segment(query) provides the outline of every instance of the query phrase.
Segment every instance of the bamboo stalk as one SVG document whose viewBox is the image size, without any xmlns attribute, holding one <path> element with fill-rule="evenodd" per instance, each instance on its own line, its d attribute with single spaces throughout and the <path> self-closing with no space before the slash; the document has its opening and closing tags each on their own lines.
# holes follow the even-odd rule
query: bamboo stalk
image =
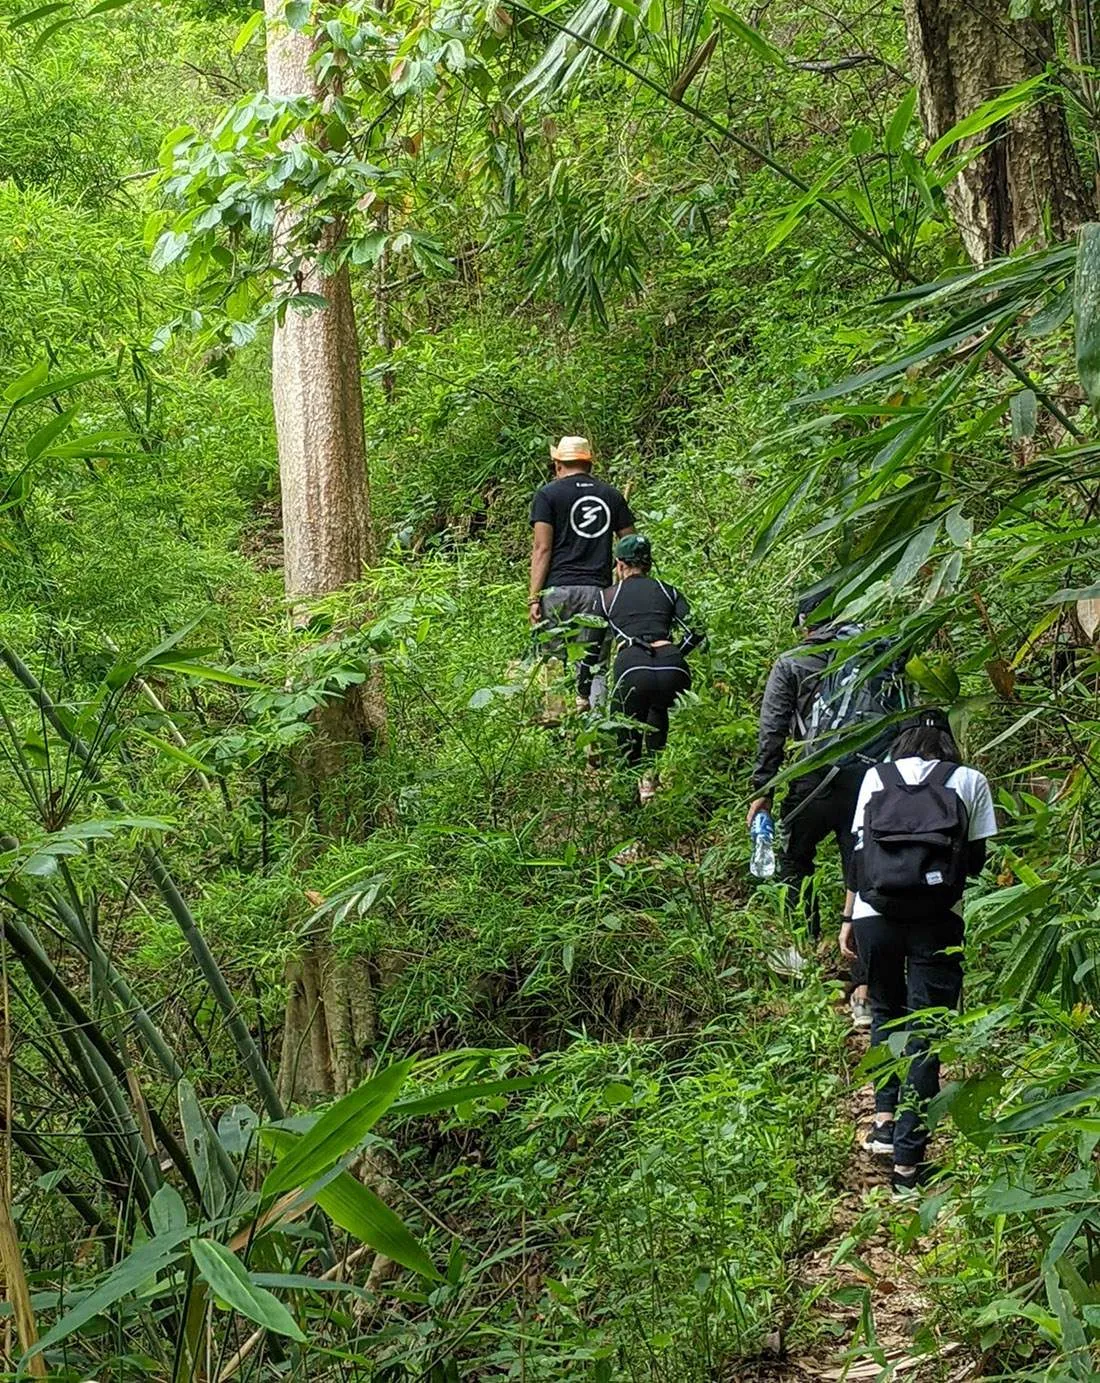
<svg viewBox="0 0 1100 1383">
<path fill-rule="evenodd" d="M 285 1117 L 285 1110 L 270 1073 L 218 965 L 163 859 L 152 845 L 141 843 L 138 849 L 154 883 L 184 935 L 194 958 L 225 1017 L 227 1026 L 239 1056 L 252 1077 L 268 1116 L 275 1121 Z M 125 804 L 106 784 L 87 745 L 66 724 L 46 690 L 13 650 L 0 646 L 0 659 L 29 694 L 43 716 L 82 764 L 89 782 L 109 809 L 125 814 Z"/>
<path fill-rule="evenodd" d="M 0 1106 L 3 1112 L 4 1126 L 0 1149 L 0 1262 L 4 1275 L 4 1289 L 12 1307 L 16 1331 L 23 1353 L 27 1352 L 38 1343 L 37 1325 L 30 1297 L 21 1250 L 11 1212 L 12 1180 L 11 1149 L 12 1096 L 11 1081 L 12 1048 L 11 1043 L 6 932 L 0 926 L 0 1084 L 2 1088 Z M 44 1358 L 37 1354 L 27 1363 L 27 1372 L 38 1379 L 47 1377 Z"/>
</svg>

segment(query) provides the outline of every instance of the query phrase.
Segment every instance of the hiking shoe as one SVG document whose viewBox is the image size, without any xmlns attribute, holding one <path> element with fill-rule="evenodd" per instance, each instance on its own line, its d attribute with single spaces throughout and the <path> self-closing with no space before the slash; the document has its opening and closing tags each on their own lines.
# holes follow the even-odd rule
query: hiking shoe
<svg viewBox="0 0 1100 1383">
<path fill-rule="evenodd" d="M 876 1156 L 886 1156 L 893 1157 L 894 1151 L 895 1121 L 891 1119 L 883 1123 L 873 1123 L 867 1128 L 861 1141 L 861 1145 L 864 1151 Z"/>
<path fill-rule="evenodd" d="M 660 785 L 659 778 L 656 774 L 647 774 L 641 778 L 638 787 L 638 794 L 639 800 L 643 805 L 652 801 L 657 794 Z"/>
<path fill-rule="evenodd" d="M 917 1166 L 900 1170 L 896 1164 L 891 1171 L 891 1188 L 897 1196 L 909 1196 L 918 1194 L 927 1185 L 939 1175 L 940 1169 L 927 1161 Z"/>
<path fill-rule="evenodd" d="M 872 1025 L 872 1012 L 870 1004 L 866 998 L 858 998 L 853 991 L 849 1001 L 851 1020 L 852 1026 L 857 1030 L 869 1030 Z"/>
</svg>

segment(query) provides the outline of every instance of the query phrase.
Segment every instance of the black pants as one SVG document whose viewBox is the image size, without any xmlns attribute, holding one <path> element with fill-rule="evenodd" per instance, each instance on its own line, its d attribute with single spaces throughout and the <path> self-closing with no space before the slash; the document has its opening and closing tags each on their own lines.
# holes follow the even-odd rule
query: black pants
<svg viewBox="0 0 1100 1383">
<path fill-rule="evenodd" d="M 945 949 L 962 945 L 963 921 L 957 914 L 947 911 L 922 922 L 892 920 L 879 916 L 856 920 L 854 927 L 858 949 L 865 965 L 873 1020 L 870 1044 L 877 1046 L 905 1027 L 900 1021 L 925 1008 L 957 1008 L 962 988 L 962 954 L 947 954 Z M 922 1119 L 928 1103 L 939 1091 L 939 1059 L 930 1053 L 926 1023 L 911 1024 L 905 1052 L 912 1060 L 903 1086 L 894 1073 L 876 1086 L 875 1111 L 897 1113 L 893 1157 L 897 1165 L 916 1166 L 923 1160 L 929 1133 Z"/>
<path fill-rule="evenodd" d="M 650 760 L 666 745 L 669 726 L 669 711 L 677 699 L 691 685 L 691 676 L 684 656 L 675 644 L 655 649 L 637 645 L 622 647 L 615 659 L 613 674 L 612 712 L 615 716 L 630 719 L 634 724 L 620 728 L 618 732 L 620 751 L 626 762 L 633 767 Z"/>
<path fill-rule="evenodd" d="M 793 780 L 779 813 L 782 843 L 779 862 L 779 881 L 803 901 L 811 933 L 816 939 L 821 929 L 819 904 L 812 887 L 817 849 L 830 834 L 835 837 L 840 854 L 843 876 L 847 879 L 855 842 L 852 826 L 856 802 L 866 769 L 863 765 L 843 766 L 830 777 L 831 769 Z M 852 981 L 856 986 L 865 982 L 862 959 L 852 965 Z"/>
</svg>

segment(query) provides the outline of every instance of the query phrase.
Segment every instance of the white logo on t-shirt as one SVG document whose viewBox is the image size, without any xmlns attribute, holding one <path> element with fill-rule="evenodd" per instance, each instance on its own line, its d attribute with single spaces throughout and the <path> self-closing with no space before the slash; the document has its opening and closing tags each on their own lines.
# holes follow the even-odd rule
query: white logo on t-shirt
<svg viewBox="0 0 1100 1383">
<path fill-rule="evenodd" d="M 570 525 L 574 533 L 585 539 L 594 539 L 602 536 L 610 529 L 611 523 L 610 508 L 604 500 L 597 496 L 582 496 L 574 501 L 570 511 Z"/>
</svg>

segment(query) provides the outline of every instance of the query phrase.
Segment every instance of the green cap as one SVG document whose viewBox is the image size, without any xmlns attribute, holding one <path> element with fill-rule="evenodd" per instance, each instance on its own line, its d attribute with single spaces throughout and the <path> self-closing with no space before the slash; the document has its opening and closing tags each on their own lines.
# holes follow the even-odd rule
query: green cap
<svg viewBox="0 0 1100 1383">
<path fill-rule="evenodd" d="M 615 550 L 615 558 L 629 565 L 638 565 L 652 562 L 652 551 L 650 542 L 648 538 L 639 534 L 629 534 L 618 541 Z"/>
</svg>

